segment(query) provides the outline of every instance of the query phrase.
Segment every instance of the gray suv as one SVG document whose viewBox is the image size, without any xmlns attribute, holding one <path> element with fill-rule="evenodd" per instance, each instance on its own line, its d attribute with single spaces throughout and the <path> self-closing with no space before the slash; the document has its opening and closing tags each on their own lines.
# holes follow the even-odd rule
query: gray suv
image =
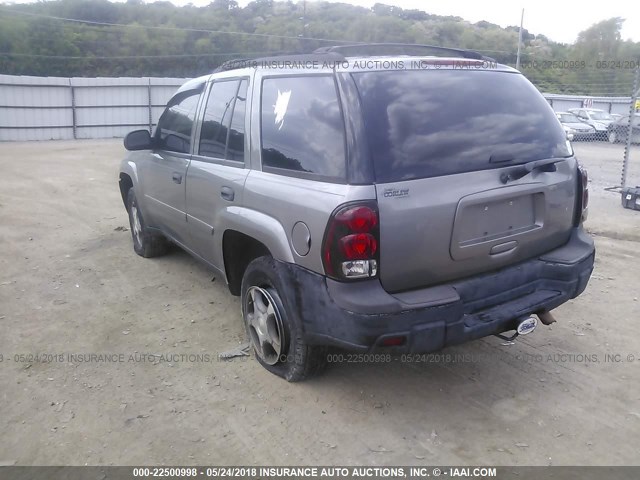
<svg viewBox="0 0 640 480">
<path fill-rule="evenodd" d="M 587 179 L 551 107 L 529 81 L 517 71 L 471 51 L 430 47 L 376 45 L 326 48 L 313 54 L 233 62 L 183 85 L 169 102 L 152 137 L 146 129 L 129 133 L 124 142 L 130 152 L 121 165 L 118 184 L 129 215 L 135 253 L 148 258 L 165 253 L 169 243 L 180 246 L 225 279 L 232 294 L 241 296 L 244 324 L 258 361 L 269 371 L 295 382 L 319 372 L 327 361 L 327 348 L 334 347 L 360 353 L 419 354 L 490 335 L 512 338 L 554 321 L 550 311 L 584 291 L 594 265 L 594 244 L 582 227 L 588 203 Z"/>
</svg>

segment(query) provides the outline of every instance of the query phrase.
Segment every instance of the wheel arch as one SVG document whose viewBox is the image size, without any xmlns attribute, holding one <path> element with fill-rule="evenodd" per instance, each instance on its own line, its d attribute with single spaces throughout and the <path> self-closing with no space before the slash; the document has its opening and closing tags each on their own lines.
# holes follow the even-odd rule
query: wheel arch
<svg viewBox="0 0 640 480">
<path fill-rule="evenodd" d="M 119 186 L 122 200 L 126 208 L 127 206 L 127 198 L 128 192 L 133 186 L 133 181 L 130 176 L 126 173 L 121 172 L 119 175 Z"/>
<path fill-rule="evenodd" d="M 243 276 L 247 266 L 252 260 L 261 256 L 268 255 L 283 262 L 294 263 L 294 260 L 288 238 L 282 225 L 274 218 L 260 212 L 241 207 L 230 207 L 223 212 L 220 219 L 226 226 L 222 235 L 222 255 L 227 283 L 232 294 L 239 295 Z"/>
<path fill-rule="evenodd" d="M 253 260 L 262 256 L 273 256 L 268 248 L 261 242 L 256 239 L 236 230 L 229 229 L 223 233 L 223 250 L 224 268 L 229 290 L 233 295 L 238 296 L 241 294 L 242 279 L 247 267 Z"/>
<path fill-rule="evenodd" d="M 124 160 L 121 165 L 119 175 L 119 188 L 121 193 L 121 197 L 126 208 L 127 201 L 127 197 L 128 191 L 132 188 L 138 183 L 138 179 L 137 170 L 135 163 L 131 161 Z"/>
</svg>

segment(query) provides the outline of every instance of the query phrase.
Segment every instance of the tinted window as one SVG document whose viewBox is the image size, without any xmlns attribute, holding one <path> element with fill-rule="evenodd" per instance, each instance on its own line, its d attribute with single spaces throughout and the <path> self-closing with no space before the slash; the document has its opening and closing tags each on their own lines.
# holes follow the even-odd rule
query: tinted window
<svg viewBox="0 0 640 480">
<path fill-rule="evenodd" d="M 227 81 L 217 82 L 213 84 L 206 106 L 200 139 L 199 150 L 200 155 L 224 159 L 225 155 L 228 135 L 234 109 L 234 104 L 238 90 L 239 83 L 236 79 L 232 81 Z"/>
<path fill-rule="evenodd" d="M 196 110 L 201 90 L 184 92 L 177 95 L 171 100 L 159 120 L 156 132 L 156 136 L 158 143 L 158 148 L 175 152 L 186 153 L 190 153 L 191 136 Z"/>
<path fill-rule="evenodd" d="M 344 178 L 345 172 L 344 127 L 333 76 L 308 76 L 306 77 L 284 77 L 265 79 L 263 83 L 261 123 L 262 133 L 262 162 L 264 166 L 318 174 L 330 177 Z"/>
<path fill-rule="evenodd" d="M 561 122 L 568 123 L 580 123 L 580 122 L 579 118 L 572 114 L 562 114 L 557 116 L 559 118 Z"/>
<path fill-rule="evenodd" d="M 353 75 L 361 95 L 365 125 L 378 181 L 385 182 L 416 178 L 431 177 L 491 168 L 546 158 L 570 155 L 565 136 L 551 108 L 535 88 L 520 74 L 483 71 L 390 71 L 357 73 Z"/>
<path fill-rule="evenodd" d="M 610 120 L 612 119 L 611 115 L 605 112 L 599 111 L 592 111 L 591 113 L 590 111 L 591 118 L 595 120 Z"/>
<path fill-rule="evenodd" d="M 248 81 L 242 80 L 236 96 L 228 142 L 227 153 L 226 158 L 231 160 L 244 161 L 245 120 L 246 114 L 246 102 Z"/>
</svg>

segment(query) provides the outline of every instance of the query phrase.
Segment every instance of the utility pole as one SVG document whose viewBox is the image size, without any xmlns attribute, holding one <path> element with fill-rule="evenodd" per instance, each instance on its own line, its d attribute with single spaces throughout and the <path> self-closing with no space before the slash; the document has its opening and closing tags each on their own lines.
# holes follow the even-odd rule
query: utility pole
<svg viewBox="0 0 640 480">
<path fill-rule="evenodd" d="M 303 38 L 306 37 L 307 33 L 306 31 L 308 26 L 306 22 L 306 0 L 303 0 Z"/>
<path fill-rule="evenodd" d="M 519 32 L 518 47 L 517 51 L 516 68 L 518 71 L 520 68 L 521 48 L 522 42 L 523 30 L 524 8 L 522 10 L 520 27 Z"/>
<path fill-rule="evenodd" d="M 638 95 L 640 92 L 640 68 L 637 68 L 635 74 L 631 100 L 631 104 L 629 112 L 628 128 L 628 132 L 625 146 L 621 182 L 621 188 L 624 189 L 627 183 L 629 157 L 632 144 L 632 136 L 634 120 L 634 115 L 636 115 L 636 102 L 638 99 Z M 622 195 L 625 195 L 624 191 Z"/>
<path fill-rule="evenodd" d="M 307 28 L 308 26 L 306 16 L 306 0 L 303 0 L 303 14 L 299 19 L 302 23 L 302 33 L 297 35 L 301 40 L 301 51 L 307 54 L 308 47 L 307 43 L 308 43 L 305 39 L 307 35 Z"/>
<path fill-rule="evenodd" d="M 306 27 L 308 26 L 306 22 L 306 0 L 303 0 L 303 14 L 299 19 L 302 23 L 302 34 L 298 35 L 300 37 L 305 38 L 306 36 Z"/>
</svg>

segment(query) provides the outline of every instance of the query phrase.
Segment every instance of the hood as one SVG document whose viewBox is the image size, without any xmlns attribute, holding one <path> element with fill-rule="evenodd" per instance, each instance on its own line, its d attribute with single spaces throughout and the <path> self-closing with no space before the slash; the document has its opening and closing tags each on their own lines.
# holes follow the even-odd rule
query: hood
<svg viewBox="0 0 640 480">
<path fill-rule="evenodd" d="M 576 130 L 593 130 L 592 126 L 586 123 L 582 122 L 563 122 L 562 125 L 569 128 Z"/>
</svg>

